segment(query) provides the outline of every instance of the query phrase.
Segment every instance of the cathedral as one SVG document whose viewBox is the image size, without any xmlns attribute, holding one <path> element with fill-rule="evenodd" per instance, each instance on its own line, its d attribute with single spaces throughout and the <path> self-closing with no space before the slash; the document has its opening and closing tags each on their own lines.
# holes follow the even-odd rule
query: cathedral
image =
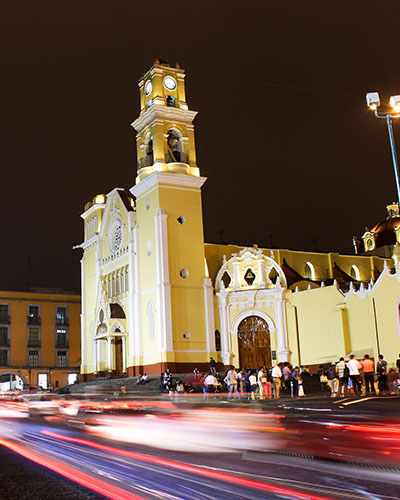
<svg viewBox="0 0 400 500">
<path fill-rule="evenodd" d="M 294 365 L 318 366 L 349 355 L 377 357 L 381 353 L 393 365 L 400 349 L 400 269 L 397 265 L 400 220 L 397 203 L 388 206 L 388 223 L 375 226 L 354 242 L 357 252 L 354 256 L 204 243 L 201 190 L 205 180 L 197 166 L 193 120 L 197 113 L 189 109 L 186 99 L 184 70 L 157 60 L 139 81 L 141 112 L 132 125 L 136 132 L 138 165 L 135 185 L 129 190 L 117 187 L 107 194 L 98 194 L 86 205 L 82 215 L 84 226 L 83 256 L 81 262 L 82 298 L 81 330 L 82 340 L 81 380 L 88 380 L 102 376 L 134 376 L 140 373 L 159 374 L 167 368 L 176 373 L 207 369 L 210 357 L 215 358 L 221 371 L 229 365 L 247 367 L 271 366 L 278 362 L 287 361 Z"/>
</svg>

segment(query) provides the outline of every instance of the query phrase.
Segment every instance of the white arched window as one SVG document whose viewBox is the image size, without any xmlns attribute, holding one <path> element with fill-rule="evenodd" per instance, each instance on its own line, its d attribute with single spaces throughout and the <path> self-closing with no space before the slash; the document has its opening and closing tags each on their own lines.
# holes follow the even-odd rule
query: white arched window
<svg viewBox="0 0 400 500">
<path fill-rule="evenodd" d="M 352 265 L 351 270 L 351 277 L 355 280 L 360 281 L 360 273 L 358 267 L 356 265 Z"/>
<path fill-rule="evenodd" d="M 312 263 L 311 262 L 307 262 L 305 266 L 304 272 L 305 276 L 306 279 L 315 280 L 315 269 Z"/>
</svg>

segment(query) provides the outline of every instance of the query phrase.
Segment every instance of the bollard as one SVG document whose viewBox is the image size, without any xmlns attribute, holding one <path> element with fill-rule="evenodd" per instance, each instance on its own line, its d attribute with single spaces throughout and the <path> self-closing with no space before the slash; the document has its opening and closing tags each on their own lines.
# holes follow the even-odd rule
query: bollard
<svg viewBox="0 0 400 500">
<path fill-rule="evenodd" d="M 294 396 L 293 392 L 293 388 L 294 386 L 293 381 L 290 381 L 291 394 L 291 398 L 295 397 Z"/>
</svg>

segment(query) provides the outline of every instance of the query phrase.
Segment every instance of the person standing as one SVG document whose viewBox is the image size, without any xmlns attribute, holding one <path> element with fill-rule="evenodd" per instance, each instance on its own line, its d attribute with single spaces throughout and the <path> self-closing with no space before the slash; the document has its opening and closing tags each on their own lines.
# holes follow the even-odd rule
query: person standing
<svg viewBox="0 0 400 500">
<path fill-rule="evenodd" d="M 284 365 L 282 372 L 283 376 L 283 379 L 285 386 L 289 391 L 291 394 L 292 382 L 293 378 L 292 377 L 292 371 L 289 362 L 285 362 Z"/>
<path fill-rule="evenodd" d="M 400 372 L 400 354 L 399 352 L 399 357 L 396 362 L 396 366 L 398 371 Z"/>
<path fill-rule="evenodd" d="M 280 366 L 280 364 L 277 364 L 272 370 L 271 377 L 272 375 L 273 391 L 273 396 L 276 400 L 280 398 L 280 390 L 281 384 L 282 372 Z"/>
<path fill-rule="evenodd" d="M 210 357 L 210 363 L 209 361 L 210 370 L 209 370 L 211 374 L 217 375 L 216 374 L 216 363 L 214 359 L 212 358 L 214 357 Z"/>
<path fill-rule="evenodd" d="M 343 397 L 347 391 L 348 381 L 348 369 L 345 362 L 343 357 L 341 357 L 339 361 L 336 365 L 336 370 L 339 381 L 339 388 L 340 396 Z"/>
<path fill-rule="evenodd" d="M 321 392 L 324 392 L 325 390 L 326 384 L 328 380 L 327 375 L 327 373 L 322 365 L 320 365 L 318 370 L 317 375 L 320 381 L 320 384 Z"/>
<path fill-rule="evenodd" d="M 332 362 L 331 365 L 328 370 L 328 375 L 327 375 L 329 383 L 331 387 L 331 397 L 336 397 L 338 394 L 339 381 L 337 373 L 336 364 L 335 362 Z"/>
<path fill-rule="evenodd" d="M 245 391 L 249 396 L 251 392 L 251 386 L 250 382 L 251 370 L 249 369 L 248 368 L 245 372 L 244 376 L 245 384 Z"/>
<path fill-rule="evenodd" d="M 378 379 L 378 387 L 380 392 L 389 392 L 388 384 L 387 379 L 387 363 L 382 354 L 381 354 L 377 357 L 379 358 L 377 364 L 376 368 Z"/>
<path fill-rule="evenodd" d="M 264 385 L 266 381 L 266 376 L 263 368 L 260 368 L 258 372 L 257 380 L 258 382 L 259 392 L 259 396 L 260 400 L 266 399 L 265 398 L 265 396 Z"/>
<path fill-rule="evenodd" d="M 251 392 L 251 399 L 254 400 L 255 400 L 255 393 L 257 386 L 257 379 L 254 372 L 255 371 L 251 372 L 249 379 Z"/>
<path fill-rule="evenodd" d="M 238 392 L 237 386 L 238 384 L 238 375 L 235 369 L 235 366 L 231 365 L 231 369 L 228 372 L 226 377 L 228 384 L 229 388 L 229 392 L 228 399 L 232 398 L 230 397 L 233 392 L 236 396 Z"/>
<path fill-rule="evenodd" d="M 300 371 L 298 366 L 296 366 L 292 371 L 292 376 L 293 392 L 293 396 L 296 397 L 298 396 L 298 388 L 300 375 Z"/>
<path fill-rule="evenodd" d="M 358 393 L 361 391 L 360 374 L 360 370 L 362 367 L 361 363 L 355 358 L 355 355 L 351 355 L 350 358 L 351 359 L 347 362 L 347 366 L 349 370 L 349 375 L 352 382 L 354 393 Z"/>
<path fill-rule="evenodd" d="M 365 385 L 365 389 L 366 393 L 372 393 L 376 394 L 374 386 L 374 382 L 375 370 L 374 363 L 370 358 L 368 354 L 366 354 L 361 364 L 362 364 L 364 373 Z"/>
<path fill-rule="evenodd" d="M 238 392 L 239 390 L 240 394 L 244 394 L 245 392 L 246 387 L 244 374 L 244 370 L 242 369 L 240 369 L 238 373 Z"/>
</svg>

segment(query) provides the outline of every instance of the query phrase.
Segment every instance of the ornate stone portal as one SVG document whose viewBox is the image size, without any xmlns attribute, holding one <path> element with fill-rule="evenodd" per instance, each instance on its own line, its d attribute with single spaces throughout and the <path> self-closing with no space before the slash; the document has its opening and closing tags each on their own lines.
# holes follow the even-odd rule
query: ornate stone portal
<svg viewBox="0 0 400 500">
<path fill-rule="evenodd" d="M 287 361 L 289 353 L 287 335 L 286 312 L 284 295 L 287 289 L 285 276 L 281 268 L 274 259 L 263 254 L 261 250 L 254 248 L 245 248 L 237 254 L 233 254 L 232 258 L 225 262 L 217 274 L 215 286 L 218 302 L 221 330 L 221 357 L 224 365 L 235 364 L 239 366 L 249 366 L 254 363 L 250 368 L 257 368 L 264 365 L 271 366 L 272 362 L 272 350 L 279 361 Z M 239 354 L 237 359 L 235 352 Z"/>
</svg>

